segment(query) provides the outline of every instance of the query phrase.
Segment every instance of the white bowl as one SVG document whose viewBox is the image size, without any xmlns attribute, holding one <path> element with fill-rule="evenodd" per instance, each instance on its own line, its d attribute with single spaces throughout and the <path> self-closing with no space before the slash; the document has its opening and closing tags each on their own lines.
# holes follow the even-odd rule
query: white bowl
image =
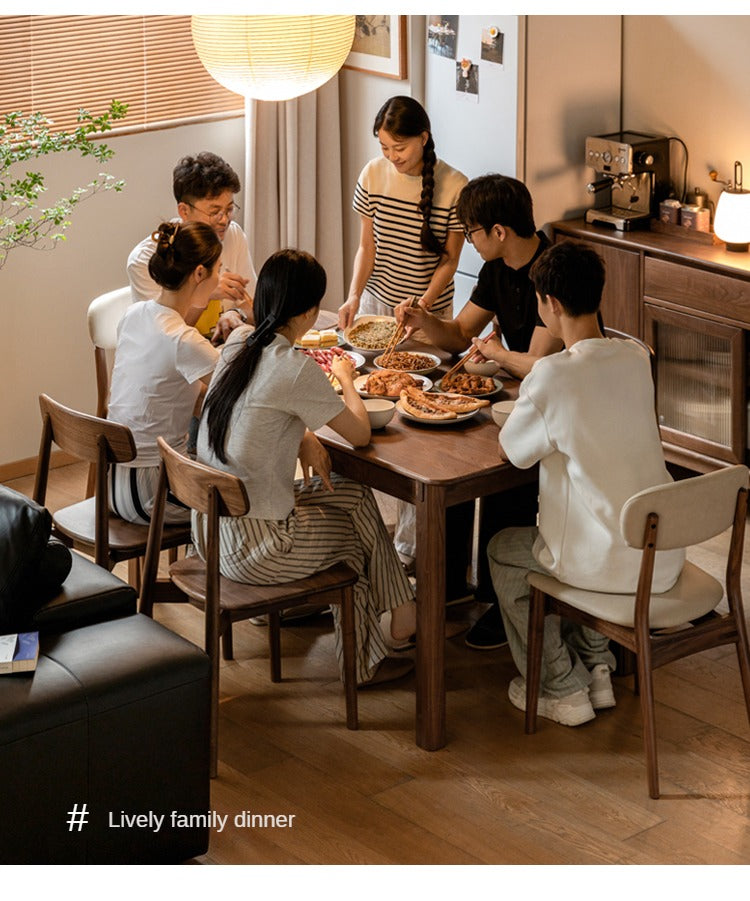
<svg viewBox="0 0 750 901">
<path fill-rule="evenodd" d="M 395 402 L 381 398 L 365 398 L 363 401 L 370 420 L 371 428 L 378 429 L 385 427 L 392 420 L 395 410 Z"/>
<path fill-rule="evenodd" d="M 502 428 L 513 409 L 515 401 L 509 400 L 492 403 L 491 410 L 491 414 L 493 419 L 498 426 Z"/>
<path fill-rule="evenodd" d="M 475 362 L 467 361 L 464 365 L 465 371 L 470 374 L 486 377 L 492 377 L 499 371 L 500 366 L 496 361 L 488 360 L 483 362 Z"/>
</svg>

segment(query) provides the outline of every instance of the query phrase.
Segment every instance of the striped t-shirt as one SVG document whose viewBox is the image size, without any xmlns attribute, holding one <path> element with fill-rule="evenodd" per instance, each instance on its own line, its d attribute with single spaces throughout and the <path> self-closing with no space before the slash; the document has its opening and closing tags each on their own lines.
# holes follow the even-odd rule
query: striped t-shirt
<svg viewBox="0 0 750 901">
<path fill-rule="evenodd" d="M 439 255 L 424 250 L 420 243 L 420 234 L 423 220 L 418 208 L 422 190 L 422 177 L 399 173 L 387 159 L 380 157 L 369 162 L 362 171 L 355 189 L 353 207 L 356 212 L 372 219 L 376 248 L 374 268 L 367 282 L 367 289 L 382 302 L 393 308 L 410 295 L 421 296 L 428 287 L 440 259 Z M 444 243 L 448 231 L 463 231 L 456 215 L 456 204 L 461 190 L 469 179 L 439 159 L 435 164 L 433 204 L 430 222 L 433 231 L 440 242 Z M 452 279 L 430 309 L 437 311 L 451 307 L 455 286 Z"/>
</svg>

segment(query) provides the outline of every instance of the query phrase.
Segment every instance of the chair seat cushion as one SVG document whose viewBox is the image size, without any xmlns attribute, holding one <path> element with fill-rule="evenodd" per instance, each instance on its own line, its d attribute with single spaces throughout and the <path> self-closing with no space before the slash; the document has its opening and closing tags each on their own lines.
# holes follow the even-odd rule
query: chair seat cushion
<svg viewBox="0 0 750 901">
<path fill-rule="evenodd" d="M 674 586 L 665 593 L 651 595 L 649 624 L 652 629 L 672 628 L 698 618 L 712 611 L 720 602 L 724 593 L 721 583 L 692 563 L 686 562 L 682 572 Z M 535 572 L 529 572 L 526 577 L 529 584 L 558 599 L 593 616 L 630 628 L 634 627 L 635 595 L 627 594 L 612 594 L 588 591 L 565 584 L 550 576 Z"/>
<path fill-rule="evenodd" d="M 95 519 L 95 499 L 93 497 L 54 512 L 53 520 L 55 529 L 80 546 L 94 547 Z M 110 514 L 109 523 L 109 537 L 110 551 L 113 559 L 127 559 L 145 555 L 149 526 L 129 522 Z M 176 547 L 190 542 L 190 524 L 165 526 L 163 531 L 162 548 Z"/>
<path fill-rule="evenodd" d="M 261 613 L 269 609 L 293 606 L 293 602 L 313 594 L 317 595 L 338 590 L 357 581 L 357 573 L 346 564 L 338 564 L 306 578 L 274 585 L 254 585 L 236 582 L 222 576 L 220 580 L 221 609 L 229 611 L 252 610 Z M 173 562 L 169 570 L 173 582 L 195 602 L 201 605 L 205 604 L 206 572 L 204 562 L 197 555 Z"/>
</svg>

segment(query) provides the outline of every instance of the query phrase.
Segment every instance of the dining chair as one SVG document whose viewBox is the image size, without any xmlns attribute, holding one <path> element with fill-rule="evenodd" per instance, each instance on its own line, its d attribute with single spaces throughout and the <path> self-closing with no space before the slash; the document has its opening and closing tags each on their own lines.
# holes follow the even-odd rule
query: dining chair
<svg viewBox="0 0 750 901">
<path fill-rule="evenodd" d="M 110 513 L 108 499 L 108 471 L 111 464 L 129 462 L 135 458 L 136 450 L 132 432 L 124 425 L 70 409 L 43 394 L 39 398 L 43 424 L 33 499 L 44 506 L 49 475 L 52 444 L 94 466 L 95 474 L 95 496 L 53 512 L 53 532 L 67 544 L 93 557 L 97 564 L 109 570 L 119 561 L 129 561 L 129 582 L 140 591 L 140 559 L 145 556 L 149 527 L 124 520 Z M 190 525 L 167 525 L 161 538 L 161 549 L 172 549 L 190 543 Z"/>
<path fill-rule="evenodd" d="M 581 590 L 542 573 L 530 572 L 526 576 L 531 588 L 529 616 L 525 728 L 526 733 L 535 733 L 541 669 L 544 622 L 546 615 L 555 614 L 591 628 L 626 647 L 637 657 L 636 690 L 640 696 L 650 798 L 659 798 L 659 788 L 652 670 L 665 664 L 714 647 L 735 644 L 747 712 L 750 721 L 750 658 L 740 582 L 748 490 L 748 467 L 738 465 L 642 491 L 625 502 L 620 517 L 621 532 L 628 547 L 642 549 L 639 579 L 635 594 L 613 594 Z M 724 595 L 722 583 L 688 560 L 674 586 L 666 592 L 652 594 L 652 580 L 656 551 L 694 546 L 732 528 L 728 551 L 725 584 L 728 612 L 716 610 Z"/>
<path fill-rule="evenodd" d="M 308 601 L 340 605 L 343 647 L 346 718 L 347 728 L 358 729 L 353 586 L 359 576 L 346 564 L 336 564 L 309 577 L 274 585 L 252 585 L 233 581 L 220 574 L 219 563 L 220 548 L 219 525 L 220 517 L 239 517 L 248 514 L 250 502 L 243 482 L 234 475 L 220 471 L 180 455 L 159 438 L 158 442 L 161 461 L 159 486 L 150 529 L 139 611 L 152 617 L 165 501 L 168 492 L 193 509 L 206 515 L 206 562 L 196 555 L 171 563 L 169 570 L 170 579 L 184 594 L 184 599 L 205 612 L 205 649 L 212 661 L 211 771 L 216 776 L 218 756 L 219 643 L 221 636 L 225 659 L 232 659 L 232 626 L 234 622 L 268 614 L 271 682 L 281 682 L 280 613 Z"/>
<path fill-rule="evenodd" d="M 133 301 L 130 287 L 126 286 L 97 296 L 89 305 L 87 313 L 87 321 L 89 333 L 94 349 L 94 358 L 97 394 L 96 416 L 103 419 L 107 417 L 110 387 L 110 380 L 113 354 L 117 343 L 117 328 L 122 317 Z M 89 469 L 89 475 L 87 487 L 87 497 L 93 496 L 94 491 L 95 469 L 93 464 Z"/>
</svg>

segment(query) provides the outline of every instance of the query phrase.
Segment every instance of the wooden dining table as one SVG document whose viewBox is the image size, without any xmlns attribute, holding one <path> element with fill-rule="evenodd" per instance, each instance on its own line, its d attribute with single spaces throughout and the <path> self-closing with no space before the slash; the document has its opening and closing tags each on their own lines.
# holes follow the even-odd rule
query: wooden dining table
<svg viewBox="0 0 750 901">
<path fill-rule="evenodd" d="M 487 406 L 470 419 L 451 425 L 420 424 L 402 417 L 398 411 L 384 429 L 374 430 L 369 445 L 356 449 L 326 425 L 316 433 L 329 452 L 334 471 L 393 497 L 412 503 L 416 508 L 416 594 L 417 616 L 416 651 L 416 744 L 430 751 L 442 748 L 446 741 L 445 662 L 446 540 L 446 508 L 537 480 L 537 469 L 521 471 L 500 458 L 498 450 L 498 429 Z M 428 345 L 410 341 L 398 348 L 440 355 L 442 372 L 453 361 L 449 355 Z M 502 390 L 491 401 L 516 399 L 519 382 L 501 372 Z M 364 371 L 371 371 L 375 354 L 368 354 Z M 434 380 L 440 376 L 438 371 L 427 376 Z"/>
</svg>

